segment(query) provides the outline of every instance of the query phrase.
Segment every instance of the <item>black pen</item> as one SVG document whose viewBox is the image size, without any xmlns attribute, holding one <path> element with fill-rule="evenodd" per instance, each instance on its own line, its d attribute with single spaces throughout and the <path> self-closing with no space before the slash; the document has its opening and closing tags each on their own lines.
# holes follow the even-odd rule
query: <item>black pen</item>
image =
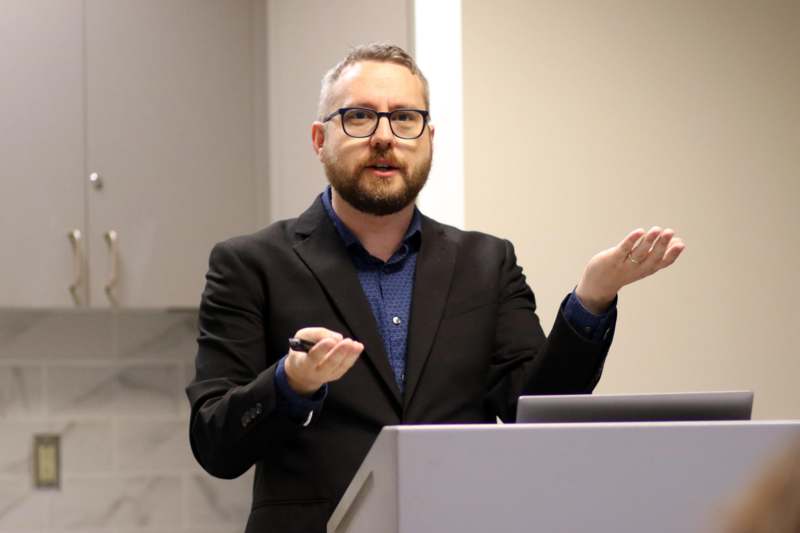
<svg viewBox="0 0 800 533">
<path fill-rule="evenodd" d="M 288 340 L 290 348 L 295 351 L 300 352 L 308 352 L 316 343 L 299 338 L 292 337 Z"/>
</svg>

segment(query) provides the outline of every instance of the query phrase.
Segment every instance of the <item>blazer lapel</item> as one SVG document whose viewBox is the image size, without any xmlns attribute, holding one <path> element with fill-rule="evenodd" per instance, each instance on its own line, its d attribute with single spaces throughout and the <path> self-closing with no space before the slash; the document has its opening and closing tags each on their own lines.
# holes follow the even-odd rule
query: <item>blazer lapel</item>
<svg viewBox="0 0 800 533">
<path fill-rule="evenodd" d="M 354 266 L 334 226 L 330 221 L 319 198 L 312 206 L 298 218 L 295 227 L 295 233 L 302 238 L 294 246 L 295 251 L 316 277 L 355 338 L 365 346 L 363 354 L 371 363 L 397 403 L 398 407 L 402 404 L 399 391 L 385 351 L 383 341 L 368 302 L 363 292 Z"/>
<path fill-rule="evenodd" d="M 406 383 L 403 404 L 405 408 L 409 405 L 427 361 L 443 314 L 455 266 L 456 252 L 456 245 L 445 236 L 444 229 L 437 223 L 423 216 L 421 247 L 417 259 L 407 348 Z"/>
</svg>

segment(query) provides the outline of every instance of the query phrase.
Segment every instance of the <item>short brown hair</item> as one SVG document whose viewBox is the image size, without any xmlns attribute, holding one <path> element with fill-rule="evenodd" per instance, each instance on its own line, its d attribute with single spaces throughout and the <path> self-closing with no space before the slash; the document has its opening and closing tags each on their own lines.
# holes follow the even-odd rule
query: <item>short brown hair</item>
<svg viewBox="0 0 800 533">
<path fill-rule="evenodd" d="M 346 67 L 364 61 L 390 62 L 404 66 L 413 74 L 419 78 L 423 85 L 423 90 L 426 109 L 429 109 L 429 88 L 427 80 L 417 65 L 413 57 L 400 47 L 389 43 L 370 43 L 352 48 L 346 57 L 328 71 L 322 78 L 318 112 L 320 121 L 328 111 L 330 104 L 330 89 L 340 77 Z"/>
</svg>

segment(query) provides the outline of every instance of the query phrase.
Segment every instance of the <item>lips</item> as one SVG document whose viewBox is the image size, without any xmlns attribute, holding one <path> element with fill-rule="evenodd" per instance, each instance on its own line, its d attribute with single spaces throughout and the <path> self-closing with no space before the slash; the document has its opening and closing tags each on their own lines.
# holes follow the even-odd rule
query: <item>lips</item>
<svg viewBox="0 0 800 533">
<path fill-rule="evenodd" d="M 401 170 L 401 166 L 397 162 L 391 159 L 378 158 L 380 159 L 373 160 L 363 167 L 364 169 L 370 171 L 375 176 L 383 178 L 388 178 L 394 176 Z"/>
<path fill-rule="evenodd" d="M 390 178 L 398 174 L 398 170 L 395 168 L 378 167 L 374 166 L 370 166 L 366 168 L 372 175 L 381 178 Z"/>
<path fill-rule="evenodd" d="M 388 161 L 380 160 L 370 163 L 366 168 L 374 169 L 380 171 L 390 171 L 399 170 L 399 166 L 393 161 Z"/>
</svg>

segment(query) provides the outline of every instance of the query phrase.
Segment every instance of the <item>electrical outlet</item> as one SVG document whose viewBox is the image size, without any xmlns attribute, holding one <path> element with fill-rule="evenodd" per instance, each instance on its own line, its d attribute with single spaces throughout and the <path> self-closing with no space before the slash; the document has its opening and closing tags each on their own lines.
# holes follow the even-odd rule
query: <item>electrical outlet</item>
<svg viewBox="0 0 800 533">
<path fill-rule="evenodd" d="M 37 488 L 52 488 L 56 489 L 60 487 L 60 436 L 56 434 L 41 434 L 34 435 L 33 450 L 33 468 L 34 486 Z"/>
</svg>

